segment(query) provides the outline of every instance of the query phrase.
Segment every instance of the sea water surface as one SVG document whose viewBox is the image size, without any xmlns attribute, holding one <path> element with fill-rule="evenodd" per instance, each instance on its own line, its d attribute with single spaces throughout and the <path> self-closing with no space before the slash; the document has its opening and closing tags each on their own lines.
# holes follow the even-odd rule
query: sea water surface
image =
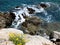
<svg viewBox="0 0 60 45">
<path fill-rule="evenodd" d="M 12 9 L 10 8 L 13 8 L 17 6 L 22 6 L 22 4 L 33 5 L 34 5 L 38 4 L 42 2 L 46 2 L 46 3 L 50 2 L 51 7 L 45 10 L 47 14 L 46 16 L 44 13 L 37 13 L 36 15 L 42 18 L 48 22 L 54 22 L 55 21 L 60 22 L 60 2 L 59 4 L 60 0 L 0 0 L 0 11 L 8 11 Z"/>
<path fill-rule="evenodd" d="M 11 8 L 12 8 L 16 6 L 20 6 L 22 4 L 39 4 L 41 2 L 47 2 L 58 3 L 59 5 L 60 0 L 0 0 L 0 11 L 6 11 L 10 9 Z"/>
</svg>

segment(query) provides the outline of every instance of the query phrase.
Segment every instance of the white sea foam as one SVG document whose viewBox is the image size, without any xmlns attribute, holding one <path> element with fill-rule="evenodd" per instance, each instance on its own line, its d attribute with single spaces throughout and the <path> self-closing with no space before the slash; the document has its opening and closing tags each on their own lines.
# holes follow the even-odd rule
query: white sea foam
<svg viewBox="0 0 60 45">
<path fill-rule="evenodd" d="M 50 16 L 47 16 L 46 20 L 48 23 L 52 21 L 52 19 L 51 21 L 52 15 L 48 15 Z"/>
<path fill-rule="evenodd" d="M 29 14 L 29 10 L 27 9 L 27 6 L 28 8 L 31 8 L 36 11 L 33 14 L 40 13 L 43 12 L 45 14 L 46 17 L 48 14 L 47 11 L 45 11 L 45 9 L 41 7 L 37 8 L 36 5 L 26 5 L 26 4 L 23 4 L 24 7 L 22 8 L 19 7 L 19 8 L 15 8 L 15 10 L 17 10 L 18 9 L 18 11 L 13 11 L 14 14 L 15 14 L 16 17 L 15 17 L 15 20 L 13 21 L 11 26 L 15 27 L 15 28 L 18 28 L 19 25 L 22 24 L 23 22 L 25 22 L 25 19 L 24 19 L 23 15 L 25 16 L 26 15 L 26 16 L 31 16 L 32 14 Z M 48 16 L 46 20 L 49 22 L 50 21 L 51 16 Z M 22 15 L 22 14 L 24 14 Z M 48 4 L 48 3 L 47 3 Z"/>
</svg>

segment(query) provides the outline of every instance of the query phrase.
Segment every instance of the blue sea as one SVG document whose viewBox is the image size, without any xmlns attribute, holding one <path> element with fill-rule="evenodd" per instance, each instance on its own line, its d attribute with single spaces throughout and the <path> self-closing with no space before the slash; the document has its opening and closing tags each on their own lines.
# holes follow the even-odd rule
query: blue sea
<svg viewBox="0 0 60 45">
<path fill-rule="evenodd" d="M 47 9 L 46 10 L 48 14 L 49 15 L 44 16 L 46 15 L 42 13 L 38 14 L 36 14 L 36 15 L 41 17 L 47 21 L 50 22 L 54 22 L 55 21 L 60 22 L 60 0 L 0 0 L 0 11 L 8 11 L 17 6 L 21 6 L 22 4 L 33 5 L 38 4 L 42 2 L 51 2 L 52 4 L 51 5 L 53 6 Z"/>
</svg>

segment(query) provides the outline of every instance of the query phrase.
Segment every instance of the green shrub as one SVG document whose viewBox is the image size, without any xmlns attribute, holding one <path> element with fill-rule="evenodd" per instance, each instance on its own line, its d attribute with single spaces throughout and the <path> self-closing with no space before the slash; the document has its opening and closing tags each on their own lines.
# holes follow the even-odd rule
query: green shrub
<svg viewBox="0 0 60 45">
<path fill-rule="evenodd" d="M 26 41 L 24 38 L 24 35 L 20 34 L 10 33 L 9 36 L 10 37 L 9 40 L 11 41 L 16 45 L 25 45 Z"/>
</svg>

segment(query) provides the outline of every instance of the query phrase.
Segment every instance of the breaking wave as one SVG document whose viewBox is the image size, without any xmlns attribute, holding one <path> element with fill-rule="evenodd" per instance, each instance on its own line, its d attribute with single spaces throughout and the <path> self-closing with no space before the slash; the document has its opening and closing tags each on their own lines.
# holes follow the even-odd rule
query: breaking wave
<svg viewBox="0 0 60 45">
<path fill-rule="evenodd" d="M 41 18 L 47 22 L 48 23 L 56 21 L 60 21 L 60 17 L 59 19 L 60 15 L 60 6 L 58 4 L 49 2 L 41 2 L 41 3 L 36 5 L 32 5 L 22 4 L 22 6 L 18 6 L 10 11 L 16 15 L 14 16 L 16 16 L 14 21 L 13 22 L 11 26 L 17 28 L 18 28 L 19 24 L 20 26 L 22 22 L 23 23 L 25 20 L 23 16 L 26 16 L 24 15 L 32 17 L 30 16 L 37 16 Z M 41 5 L 42 4 L 44 5 Z"/>
</svg>

